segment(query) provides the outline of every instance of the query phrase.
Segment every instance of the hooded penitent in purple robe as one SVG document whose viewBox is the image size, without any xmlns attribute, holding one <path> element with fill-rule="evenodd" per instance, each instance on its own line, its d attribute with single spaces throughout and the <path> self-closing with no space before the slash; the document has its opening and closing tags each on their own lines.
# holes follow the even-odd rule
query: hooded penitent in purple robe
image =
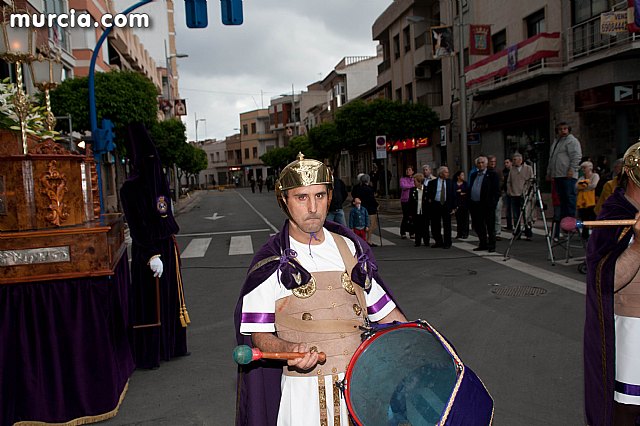
<svg viewBox="0 0 640 426">
<path fill-rule="evenodd" d="M 161 360 L 166 360 L 187 354 L 186 331 L 179 319 L 178 277 L 180 265 L 174 236 L 179 230 L 172 211 L 169 185 L 154 144 L 143 125 L 134 123 L 127 130 L 126 142 L 128 154 L 132 161 L 132 173 L 120 190 L 122 207 L 129 227 L 132 240 L 132 252 L 131 274 L 132 278 L 131 321 L 133 325 L 150 324 L 155 323 L 157 318 L 155 280 L 148 263 L 152 256 L 159 255 L 164 268 L 160 281 L 160 327 L 139 328 L 132 331 L 134 357 L 137 368 L 157 368 Z"/>
<path fill-rule="evenodd" d="M 587 279 L 586 312 L 584 335 L 584 359 L 585 405 L 588 426 L 610 426 L 613 422 L 613 414 L 615 367 L 614 291 L 615 262 L 628 245 L 634 230 L 621 226 L 596 228 L 592 231 L 587 248 Z M 624 189 L 618 188 L 605 202 L 598 218 L 603 220 L 624 219 L 633 219 L 638 210 L 625 198 Z"/>
<path fill-rule="evenodd" d="M 236 424 L 244 426 L 276 425 L 280 398 L 280 383 L 282 371 L 282 362 L 265 360 L 260 360 L 246 365 L 239 366 L 238 372 Z M 257 287 L 276 271 L 280 271 L 279 280 L 286 289 L 298 287 L 295 276 L 299 273 L 302 279 L 297 281 L 304 286 L 312 275 L 293 259 L 289 244 L 288 219 L 279 233 L 273 236 L 255 255 L 249 268 L 250 273 L 246 277 L 235 312 L 235 330 L 238 344 L 252 346 L 251 335 L 242 335 L 240 331 L 243 297 Z M 369 286 L 364 283 L 373 278 L 396 303 L 392 295 L 379 275 L 373 253 L 369 246 L 349 229 L 333 222 L 327 221 L 324 226 L 329 231 L 343 236 L 349 239 L 355 244 L 356 250 L 357 265 L 353 268 L 351 278 L 353 282 L 364 288 Z M 252 270 L 258 262 L 265 262 L 262 266 Z"/>
</svg>

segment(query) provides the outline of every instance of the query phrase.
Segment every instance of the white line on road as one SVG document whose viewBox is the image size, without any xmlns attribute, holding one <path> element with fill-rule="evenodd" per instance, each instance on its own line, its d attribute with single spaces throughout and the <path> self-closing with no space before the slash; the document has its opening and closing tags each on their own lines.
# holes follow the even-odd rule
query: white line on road
<svg viewBox="0 0 640 426">
<path fill-rule="evenodd" d="M 212 238 L 193 238 L 189 243 L 182 253 L 180 257 L 184 259 L 189 258 L 204 257 L 205 254 L 211 242 Z"/>
<path fill-rule="evenodd" d="M 500 254 L 494 255 L 483 255 L 488 252 L 473 252 L 475 246 L 467 243 L 454 243 L 453 246 L 457 248 L 483 257 L 496 263 L 527 274 L 533 277 L 559 286 L 581 294 L 586 294 L 586 283 L 558 274 L 546 270 L 517 260 L 512 258 L 504 261 L 504 257 Z"/>
<path fill-rule="evenodd" d="M 558 274 L 546 270 L 511 258 L 505 261 L 502 255 L 495 256 L 483 255 L 488 252 L 474 252 L 473 250 L 476 246 L 468 243 L 478 241 L 477 237 L 471 235 L 464 243 L 458 242 L 453 244 L 454 247 L 485 258 L 494 262 L 543 280 L 581 294 L 586 294 L 586 283 Z M 396 235 L 399 235 L 400 227 L 384 227 L 383 229 Z M 503 238 L 511 238 L 511 234 L 502 232 Z"/>
<path fill-rule="evenodd" d="M 382 227 L 382 229 L 395 235 L 400 235 L 400 227 Z"/>
<path fill-rule="evenodd" d="M 253 249 L 251 236 L 235 236 L 231 238 L 228 255 L 234 255 L 253 254 Z"/>
<path fill-rule="evenodd" d="M 242 194 L 238 193 L 238 194 L 249 206 L 274 232 L 278 232 L 280 230 L 277 228 L 267 220 L 267 218 L 258 211 Z"/>
<path fill-rule="evenodd" d="M 181 234 L 176 235 L 176 237 L 189 237 L 210 236 L 219 235 L 245 233 L 250 233 L 265 232 L 270 231 L 267 227 L 262 229 L 242 230 L 232 231 L 210 232 L 203 233 Z"/>
</svg>

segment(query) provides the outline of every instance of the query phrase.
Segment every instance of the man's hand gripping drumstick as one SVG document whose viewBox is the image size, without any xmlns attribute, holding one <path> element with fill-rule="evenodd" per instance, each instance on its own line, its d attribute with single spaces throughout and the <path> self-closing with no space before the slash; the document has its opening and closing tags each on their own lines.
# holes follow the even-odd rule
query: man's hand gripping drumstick
<svg viewBox="0 0 640 426">
<path fill-rule="evenodd" d="M 287 359 L 287 365 L 299 370 L 306 371 L 315 367 L 318 363 L 322 363 L 327 358 L 323 352 L 321 357 L 320 353 L 312 348 L 308 348 L 306 344 L 302 343 L 298 344 L 286 341 L 279 338 L 270 333 L 253 333 L 252 338 L 254 345 L 259 348 L 265 353 L 278 353 L 282 354 L 286 353 L 293 354 L 294 358 L 278 358 L 281 359 Z"/>
<path fill-rule="evenodd" d="M 281 359 L 291 361 L 302 359 L 308 355 L 314 353 L 313 351 L 309 352 L 263 352 L 257 348 L 252 348 L 246 345 L 240 345 L 235 348 L 233 354 L 234 361 L 239 364 L 243 365 L 259 359 Z M 316 352 L 318 358 L 318 362 L 323 363 L 326 359 L 326 354 L 323 352 Z"/>
</svg>

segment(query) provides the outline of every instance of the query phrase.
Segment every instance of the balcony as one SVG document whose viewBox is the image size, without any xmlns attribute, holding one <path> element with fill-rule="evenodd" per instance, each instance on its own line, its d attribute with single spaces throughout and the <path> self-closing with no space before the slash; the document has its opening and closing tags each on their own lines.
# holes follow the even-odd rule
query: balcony
<svg viewBox="0 0 640 426">
<path fill-rule="evenodd" d="M 600 59 L 608 56 L 613 53 L 618 53 L 640 47 L 632 43 L 640 41 L 640 33 L 623 32 L 613 35 L 600 33 L 600 15 L 589 20 L 574 26 L 569 29 L 567 36 L 567 56 L 568 62 L 572 65 L 580 65 L 571 63 L 576 62 L 585 62 Z M 627 9 L 627 2 L 625 1 L 616 4 L 613 8 L 614 11 L 622 11 Z"/>
<path fill-rule="evenodd" d="M 385 71 L 390 68 L 390 59 L 388 58 L 384 60 L 378 65 L 378 74 L 382 74 Z"/>
<path fill-rule="evenodd" d="M 443 94 L 440 90 L 440 92 L 427 92 L 422 95 L 417 97 L 417 103 L 426 105 L 430 107 L 439 106 L 443 106 Z"/>
<path fill-rule="evenodd" d="M 475 91 L 489 91 L 536 77 L 542 75 L 555 74 L 563 72 L 563 65 L 560 55 L 560 33 L 540 33 L 517 44 L 514 49 L 505 49 L 465 68 L 466 86 Z"/>
</svg>

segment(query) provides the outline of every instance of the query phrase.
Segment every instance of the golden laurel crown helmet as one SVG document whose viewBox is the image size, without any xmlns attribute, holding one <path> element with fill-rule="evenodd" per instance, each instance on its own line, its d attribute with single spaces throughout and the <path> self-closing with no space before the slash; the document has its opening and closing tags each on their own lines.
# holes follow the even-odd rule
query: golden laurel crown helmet
<svg viewBox="0 0 640 426">
<path fill-rule="evenodd" d="M 624 162 L 624 170 L 627 176 L 634 182 L 636 186 L 640 187 L 640 141 L 627 149 L 625 153 L 623 158 Z"/>
<path fill-rule="evenodd" d="M 333 189 L 333 177 L 327 166 L 323 163 L 317 160 L 304 158 L 303 154 L 299 152 L 296 160 L 288 164 L 282 171 L 275 185 L 275 195 L 282 210 L 291 218 L 288 208 L 285 201 L 285 192 L 291 189 L 319 184 L 323 184 L 327 185 L 329 191 L 328 204 L 330 203 Z"/>
</svg>

